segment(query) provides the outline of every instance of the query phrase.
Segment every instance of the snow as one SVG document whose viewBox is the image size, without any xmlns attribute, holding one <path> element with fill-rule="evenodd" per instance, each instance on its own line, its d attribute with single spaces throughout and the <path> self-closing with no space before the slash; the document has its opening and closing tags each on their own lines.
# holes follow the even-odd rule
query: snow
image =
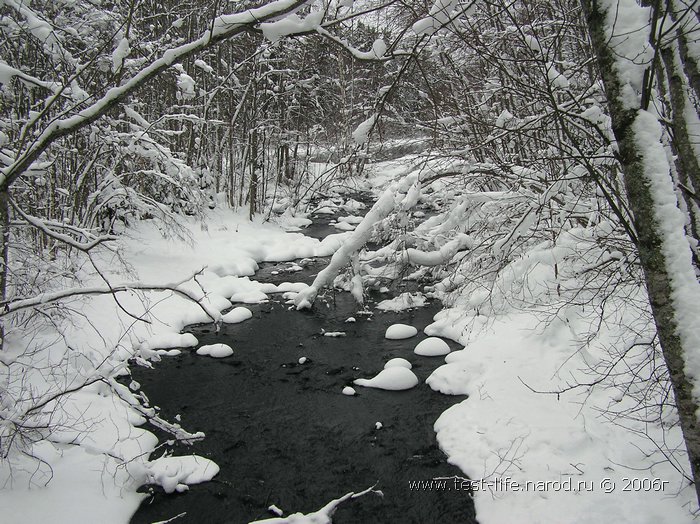
<svg viewBox="0 0 700 524">
<path fill-rule="evenodd" d="M 485 321 L 481 329 L 466 329 L 475 318 L 466 318 L 463 309 L 449 309 L 437 314 L 435 322 L 426 328 L 426 333 L 453 338 L 465 346 L 464 350 L 452 352 L 426 382 L 432 389 L 453 395 L 470 395 L 467 399 L 445 411 L 435 423 L 438 445 L 448 456 L 448 462 L 457 466 L 470 478 L 484 481 L 484 489 L 476 490 L 474 498 L 478 521 L 486 523 L 512 522 L 515 514 L 520 522 L 627 522 L 632 523 L 691 522 L 694 493 L 675 472 L 674 465 L 647 439 L 660 437 L 658 428 L 642 423 L 632 430 L 612 424 L 600 414 L 599 406 L 617 405 L 609 388 L 584 388 L 560 395 L 534 393 L 526 385 L 545 392 L 587 378 L 579 376 L 582 356 L 572 348 L 572 335 L 587 322 L 586 312 L 572 306 L 566 320 L 555 321 L 543 329 L 540 319 L 531 312 L 512 313 Z M 509 479 L 523 486 L 528 482 L 585 482 L 593 491 L 565 489 L 495 490 L 495 482 Z M 664 490 L 623 490 L 626 479 L 640 478 L 668 480 Z M 594 346 L 615 340 L 615 331 L 603 332 L 588 348 L 588 360 L 598 353 Z M 684 448 L 680 430 L 676 428 L 664 436 L 671 449 Z M 615 493 L 605 493 L 602 479 L 611 479 L 616 485 Z M 618 402 L 634 404 L 634 400 L 620 395 Z M 635 357 L 628 353 L 631 364 Z"/>
<path fill-rule="evenodd" d="M 388 369 L 396 367 L 403 367 L 407 369 L 412 369 L 412 364 L 407 360 L 403 358 L 398 357 L 390 360 L 384 365 L 384 369 Z"/>
<path fill-rule="evenodd" d="M 356 395 L 356 390 L 350 386 L 345 386 L 342 391 L 343 396 L 344 395 L 351 396 Z"/>
<path fill-rule="evenodd" d="M 569 86 L 569 82 L 567 78 L 561 73 L 553 63 L 547 63 L 547 73 L 548 79 L 553 89 L 567 89 Z"/>
<path fill-rule="evenodd" d="M 127 38 L 122 38 L 112 54 L 112 71 L 116 72 L 122 68 L 124 60 L 129 54 L 131 50 L 130 47 L 129 42 Z"/>
<path fill-rule="evenodd" d="M 355 226 L 346 222 L 342 221 L 340 221 L 333 224 L 333 227 L 342 231 L 353 231 L 355 228 Z"/>
<path fill-rule="evenodd" d="M 181 70 L 176 79 L 177 93 L 177 98 L 180 100 L 187 100 L 191 99 L 195 97 L 195 83 L 194 79 L 183 70 Z"/>
<path fill-rule="evenodd" d="M 653 424 L 622 428 L 602 418 L 600 406 L 631 401 L 622 391 L 591 387 L 558 396 L 532 393 L 524 384 L 546 391 L 581 377 L 575 374 L 600 360 L 595 341 L 579 351 L 574 334 L 582 321 L 569 311 L 544 328 L 542 320 L 529 312 L 468 318 L 470 309 L 463 303 L 438 315 L 425 334 L 455 339 L 467 349 L 448 354 L 445 363 L 425 380 L 434 391 L 470 397 L 443 413 L 435 424 L 439 445 L 470 478 L 491 481 L 509 476 L 518 481 L 582 480 L 596 484 L 594 492 L 476 492 L 475 500 L 480 523 L 519 522 L 691 522 L 694 496 L 650 439 L 662 440 Z M 188 483 L 213 477 L 216 467 L 185 456 L 153 467 L 146 459 L 157 443 L 152 434 L 135 426 L 144 418 L 127 403 L 103 395 L 95 385 L 66 398 L 66 408 L 90 420 L 105 420 L 82 445 L 69 444 L 72 435 L 60 435 L 60 443 L 39 442 L 31 451 L 51 466 L 51 470 L 23 456 L 16 460 L 12 486 L 0 491 L 0 505 L 10 522 L 79 522 L 84 515 L 100 515 L 100 522 L 126 522 L 143 497 L 134 491 L 150 475 L 173 491 L 185 490 Z M 327 255 L 346 244 L 360 245 L 362 237 L 346 235 L 320 242 L 260 221 L 248 222 L 244 216 L 216 210 L 209 219 L 206 233 L 194 222 L 186 224 L 194 242 L 189 246 L 163 240 L 157 230 L 147 223 L 139 225 L 132 238 L 121 241 L 127 258 L 145 281 L 174 282 L 178 277 L 206 267 L 200 278 L 210 309 L 227 310 L 235 293 L 266 295 L 279 292 L 306 294 L 307 286 L 268 285 L 248 279 L 259 262 Z M 125 295 L 125 305 L 151 317 L 151 326 L 139 326 L 120 343 L 122 325 L 130 322 L 106 296 L 85 299 L 84 311 L 105 341 L 94 347 L 87 321 L 65 335 L 98 360 L 108 357 L 107 348 L 117 348 L 106 362 L 116 370 L 130 355 L 148 357 L 169 348 L 197 346 L 196 338 L 178 332 L 191 321 L 206 321 L 206 314 L 180 296 L 149 293 L 149 307 Z M 664 248 L 673 267 L 673 293 L 688 315 L 680 323 L 691 328 L 683 337 L 692 339 L 697 306 L 683 290 L 698 292 L 687 271 L 687 246 L 681 240 L 678 217 L 671 208 L 672 187 L 664 181 L 668 167 L 657 147 L 657 124 L 640 114 L 640 149 L 647 152 L 647 175 L 654 184 L 661 222 L 669 229 Z M 622 487 L 624 477 L 657 478 L 673 482 L 662 493 L 650 491 L 603 493 L 598 490 L 601 480 L 609 477 Z M 389 367 L 370 380 L 356 379 L 355 385 L 399 390 L 396 385 L 419 384 L 418 378 L 406 367 Z M 450 243 L 436 236 L 431 241 L 435 251 L 413 251 L 413 263 L 442 262 L 470 244 L 465 236 L 440 253 Z M 296 514 L 276 522 L 330 522 L 330 509 L 307 515 Z M 375 217 L 407 200 L 409 188 L 404 193 L 392 191 Z M 664 437 L 672 450 L 683 450 L 680 430 L 672 427 Z M 610 334 L 597 343 L 617 347 L 622 340 Z M 469 297 L 470 304 L 480 304 L 484 297 Z M 0 480 L 9 482 L 6 470 L 0 470 Z M 372 229 L 373 219 L 357 229 Z M 557 258 L 548 252 L 550 268 Z M 587 114 L 597 120 L 597 108 Z M 438 342 L 430 342 L 428 349 L 433 351 Z M 75 503 L 76 493 L 80 495 L 80 508 Z M 42 487 L 51 474 L 54 481 Z M 184 284 L 196 292 L 196 284 Z M 681 452 L 673 460 L 684 461 Z M 39 481 L 40 489 L 28 486 Z M 544 265 L 544 254 L 537 264 Z"/>
<path fill-rule="evenodd" d="M 500 127 L 500 128 L 504 127 L 506 123 L 511 121 L 514 117 L 507 109 L 503 109 L 503 110 L 496 119 L 495 124 L 496 127 Z"/>
<path fill-rule="evenodd" d="M 240 306 L 236 307 L 227 313 L 222 316 L 221 320 L 225 323 L 233 324 L 240 323 L 253 317 L 253 315 L 250 309 Z"/>
<path fill-rule="evenodd" d="M 63 397 L 60 408 L 69 419 L 95 421 L 87 432 L 79 435 L 74 431 L 54 434 L 57 444 L 42 441 L 30 446 L 29 452 L 45 463 L 24 455 L 14 456 L 0 466 L 2 520 L 10 522 L 54 522 L 58 524 L 80 522 L 99 514 L 100 523 L 126 523 L 144 497 L 135 490 L 151 477 L 176 491 L 195 481 L 205 481 L 219 471 L 214 464 L 202 458 L 159 459 L 155 466 L 149 465 L 148 458 L 158 443 L 153 434 L 139 427 L 145 420 L 132 391 L 109 378 L 111 386 L 123 399 L 118 398 L 99 382 Z M 198 220 L 181 217 L 180 223 L 190 241 L 186 243 L 165 239 L 152 221 L 141 222 L 119 241 L 119 256 L 126 258 L 141 282 L 157 284 L 180 282 L 184 276 L 198 273 L 198 285 L 191 280 L 178 285 L 178 289 L 202 300 L 211 314 L 232 307 L 228 297 L 245 290 L 275 293 L 283 289 L 304 289 L 306 284 L 286 283 L 271 287 L 251 280 L 246 275 L 259 263 L 329 255 L 341 245 L 342 236 L 323 241 L 288 232 L 259 218 L 250 223 L 246 214 L 218 208 L 207 213 L 205 231 Z M 188 324 L 212 321 L 201 307 L 183 296 L 169 292 L 139 291 L 119 294 L 121 306 L 136 316 L 147 318 L 151 324 L 137 323 L 118 307 L 109 295 L 79 297 L 71 303 L 71 308 L 81 312 L 60 336 L 48 332 L 46 340 L 71 340 L 71 349 L 52 342 L 51 359 L 80 362 L 71 356 L 80 352 L 86 359 L 101 363 L 100 373 L 107 377 L 124 372 L 126 360 L 133 357 L 143 366 L 159 358 L 159 353 L 199 345 L 195 336 L 179 332 Z M 3 362 L 41 340 L 7 336 Z M 94 255 L 106 267 L 119 267 L 113 251 L 106 250 Z M 180 438 L 203 438 L 203 433 L 174 428 Z M 31 377 L 41 381 L 43 388 L 62 388 L 66 385 L 57 377 L 58 383 L 46 384 L 46 377 Z M 80 375 L 80 367 L 76 367 L 75 373 L 62 378 L 77 381 L 91 379 Z M 121 275 L 109 276 L 119 282 Z M 69 365 L 64 371 L 74 373 Z M 188 426 L 184 416 L 181 425 Z M 94 288 L 105 284 L 97 281 Z"/>
<path fill-rule="evenodd" d="M 448 344 L 442 339 L 435 337 L 428 337 L 415 346 L 414 351 L 415 354 L 423 356 L 443 356 L 449 354 L 451 350 Z"/>
<path fill-rule="evenodd" d="M 374 225 L 388 215 L 395 208 L 395 199 L 404 197 L 401 193 L 405 193 L 417 178 L 417 175 L 407 176 L 399 182 L 391 184 L 383 193 L 353 232 L 342 234 L 349 236 L 344 237 L 336 244 L 337 235 L 330 236 L 323 240 L 322 245 L 329 243 L 336 249 L 330 262 L 316 277 L 311 285 L 297 296 L 294 300 L 295 305 L 297 309 L 310 309 L 320 289 L 326 285 L 330 284 L 355 254 L 370 238 Z"/>
<path fill-rule="evenodd" d="M 231 302 L 238 302 L 248 304 L 257 304 L 267 302 L 269 298 L 266 294 L 261 291 L 257 290 L 248 290 L 246 291 L 240 291 L 233 294 L 230 298 Z"/>
<path fill-rule="evenodd" d="M 171 457 L 162 457 L 147 463 L 147 477 L 149 483 L 161 486 L 166 493 L 187 491 L 189 485 L 210 481 L 219 471 L 219 467 L 211 460 L 195 455 L 190 456 Z"/>
<path fill-rule="evenodd" d="M 413 24 L 412 29 L 417 36 L 426 35 L 433 35 L 449 21 L 454 11 L 458 4 L 457 0 L 436 0 L 429 12 L 429 16 L 419 20 Z"/>
<path fill-rule="evenodd" d="M 418 330 L 414 327 L 409 325 L 398 323 L 399 324 L 394 324 L 388 327 L 385 333 L 385 339 L 398 340 L 410 338 L 418 334 Z"/>
<path fill-rule="evenodd" d="M 376 121 L 376 115 L 372 115 L 357 126 L 355 130 L 351 134 L 353 142 L 357 145 L 362 145 L 368 142 L 370 133 L 374 126 Z"/>
<path fill-rule="evenodd" d="M 265 37 L 272 42 L 276 42 L 282 38 L 297 33 L 308 32 L 317 28 L 321 22 L 325 13 L 321 10 L 312 12 L 303 19 L 295 14 L 290 15 L 273 22 L 260 24 L 260 27 Z"/>
<path fill-rule="evenodd" d="M 420 292 L 413 293 L 409 292 L 405 292 L 393 298 L 381 301 L 375 306 L 378 310 L 397 312 L 413 308 L 426 306 L 427 302 L 426 297 Z"/>
<path fill-rule="evenodd" d="M 250 524 L 332 524 L 332 516 L 340 505 L 345 501 L 350 500 L 372 493 L 382 496 L 382 493 L 371 487 L 364 491 L 357 493 L 351 492 L 337 499 L 333 500 L 317 511 L 308 514 L 296 513 L 292 514 L 285 518 L 279 517 L 251 522 Z"/>
<path fill-rule="evenodd" d="M 639 107 L 639 101 L 643 86 L 644 73 L 654 59 L 654 51 L 649 42 L 651 8 L 647 6 L 640 6 L 636 0 L 603 0 L 600 4 L 606 15 L 605 28 L 610 47 L 614 49 L 615 57 L 614 66 L 617 70 L 623 86 L 622 103 L 628 109 Z"/>
<path fill-rule="evenodd" d="M 195 336 L 189 333 L 182 334 L 176 333 L 163 333 L 156 335 L 154 335 L 140 343 L 138 348 L 142 353 L 162 349 L 179 348 L 192 347 L 197 345 L 198 341 Z"/>
<path fill-rule="evenodd" d="M 227 357 L 233 354 L 233 349 L 226 344 L 222 343 L 216 343 L 218 344 L 205 345 L 198 348 L 196 352 L 198 355 L 209 356 L 216 358 L 222 358 Z"/>
<path fill-rule="evenodd" d="M 412 248 L 405 250 L 409 261 L 413 264 L 424 266 L 435 266 L 443 264 L 454 257 L 457 252 L 466 249 L 470 249 L 473 245 L 473 240 L 469 235 L 463 234 L 458 234 L 455 238 L 447 242 L 436 251 L 426 252 Z"/>
<path fill-rule="evenodd" d="M 650 190 L 654 203 L 654 213 L 658 227 L 667 270 L 670 276 L 671 292 L 675 314 L 676 330 L 684 350 L 685 371 L 693 384 L 693 396 L 696 403 L 700 406 L 700 325 L 700 284 L 697 279 L 692 258 L 692 252 L 685 231 L 685 215 L 679 208 L 670 169 L 661 140 L 663 130 L 657 119 L 650 113 L 640 110 L 633 125 L 637 147 L 643 159 L 644 173 L 650 183 Z"/>
<path fill-rule="evenodd" d="M 468 395 L 471 391 L 469 384 L 469 376 L 467 371 L 461 363 L 449 363 L 439 367 L 426 379 L 426 384 L 435 391 L 448 395 Z"/>
<path fill-rule="evenodd" d="M 530 49 L 536 53 L 541 53 L 542 49 L 540 44 L 537 38 L 531 35 L 524 35 L 523 38 L 526 44 Z"/>
<path fill-rule="evenodd" d="M 34 152 L 42 152 L 52 140 L 56 138 L 58 133 L 65 133 L 87 126 L 111 107 L 114 103 L 140 87 L 147 80 L 159 74 L 163 68 L 175 64 L 177 60 L 209 46 L 213 37 L 226 38 L 240 35 L 242 24 L 258 23 L 284 14 L 298 5 L 296 0 L 276 0 L 256 8 L 251 8 L 239 13 L 218 16 L 210 28 L 198 38 L 174 48 L 167 49 L 162 55 L 141 69 L 122 85 L 111 88 L 100 98 L 82 110 L 68 117 L 55 120 L 38 135 L 27 150 L 27 155 L 22 155 L 0 171 L 0 184 L 5 184 L 9 176 L 11 178 L 26 156 Z M 40 42 L 44 42 L 44 47 L 47 52 L 54 55 L 57 63 L 64 61 L 74 62 L 74 58 L 68 51 L 62 48 L 51 25 L 35 16 L 33 12 L 18 2 L 6 0 L 30 22 L 30 29 Z"/>
<path fill-rule="evenodd" d="M 209 65 L 201 59 L 197 59 L 194 61 L 194 65 L 199 68 L 206 72 L 211 74 L 214 73 L 214 69 Z"/>
<path fill-rule="evenodd" d="M 382 58 L 385 54 L 387 50 L 387 46 L 383 39 L 376 39 L 373 43 L 372 48 L 372 52 L 376 58 Z"/>
<path fill-rule="evenodd" d="M 401 201 L 399 205 L 400 209 L 404 211 L 407 211 L 414 207 L 419 201 L 421 197 L 421 183 L 417 181 L 413 183 L 406 193 L 406 195 Z"/>
<path fill-rule="evenodd" d="M 360 386 L 387 390 L 396 391 L 411 389 L 417 385 L 419 381 L 415 374 L 409 369 L 402 366 L 386 368 L 371 379 L 358 379 L 354 380 L 354 384 Z"/>
<path fill-rule="evenodd" d="M 345 337 L 347 333 L 339 331 L 334 331 L 332 332 L 324 332 L 323 335 L 324 337 L 337 338 Z"/>
</svg>

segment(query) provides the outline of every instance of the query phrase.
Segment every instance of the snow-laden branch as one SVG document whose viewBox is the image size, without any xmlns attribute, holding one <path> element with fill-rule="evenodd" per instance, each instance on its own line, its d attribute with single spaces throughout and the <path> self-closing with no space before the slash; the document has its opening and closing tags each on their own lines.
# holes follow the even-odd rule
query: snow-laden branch
<svg viewBox="0 0 700 524">
<path fill-rule="evenodd" d="M 401 182 L 392 184 L 382 195 L 345 242 L 333 255 L 327 267 L 320 272 L 309 287 L 298 294 L 294 301 L 295 305 L 298 310 L 310 308 L 321 288 L 328 286 L 352 258 L 352 256 L 364 246 L 371 236 L 374 225 L 388 216 L 395 207 L 403 202 L 411 188 L 417 181 L 418 175 L 414 173 L 404 178 Z"/>
<path fill-rule="evenodd" d="M 209 29 L 197 39 L 166 51 L 158 58 L 142 69 L 121 85 L 108 90 L 104 96 L 73 116 L 53 120 L 46 127 L 23 152 L 19 153 L 12 163 L 0 171 L 0 191 L 6 191 L 16 179 L 29 169 L 33 162 L 55 141 L 96 121 L 131 93 L 172 65 L 184 59 L 221 42 L 239 35 L 262 22 L 275 19 L 291 12 L 305 4 L 308 0 L 276 0 L 268 4 L 239 13 L 218 16 Z"/>
<path fill-rule="evenodd" d="M 16 77 L 26 84 L 32 86 L 41 87 L 53 92 L 60 89 L 61 85 L 54 82 L 45 81 L 28 74 L 5 63 L 0 62 L 0 85 L 5 85 L 11 82 L 12 78 Z"/>
<path fill-rule="evenodd" d="M 114 285 L 108 284 L 97 286 L 64 289 L 53 292 L 42 293 L 34 297 L 16 300 L 12 300 L 0 303 L 0 317 L 22 310 L 42 306 L 72 297 L 94 295 L 104 295 L 135 291 L 153 291 L 157 292 L 168 291 L 181 296 L 197 304 L 211 320 L 218 324 L 221 317 L 220 311 L 209 306 L 203 298 L 185 288 L 183 284 L 195 278 L 200 271 L 180 282 L 161 284 L 151 284 L 138 281 L 118 284 Z"/>
<path fill-rule="evenodd" d="M 93 238 L 87 242 L 80 242 L 68 235 L 54 231 L 51 227 L 56 227 L 53 223 L 39 219 L 26 213 L 12 200 L 10 200 L 11 205 L 16 212 L 29 224 L 35 227 L 51 238 L 57 240 L 77 249 L 85 252 L 90 250 L 102 243 L 115 240 L 119 237 L 112 235 L 107 235 Z M 80 231 L 81 236 L 88 238 L 89 235 L 84 231 Z"/>
<path fill-rule="evenodd" d="M 375 40 L 372 46 L 372 49 L 368 51 L 361 51 L 353 46 L 345 39 L 336 37 L 321 26 L 317 26 L 316 30 L 319 34 L 329 39 L 338 44 L 348 51 L 355 59 L 363 61 L 372 61 L 389 59 L 385 57 L 387 46 L 383 39 L 379 39 Z"/>
<path fill-rule="evenodd" d="M 463 234 L 459 234 L 456 238 L 448 242 L 438 250 L 427 252 L 416 249 L 410 248 L 406 250 L 406 257 L 410 263 L 423 266 L 437 266 L 445 263 L 452 259 L 458 252 L 467 249 L 471 249 L 473 245 L 473 240 L 469 235 Z"/>
</svg>

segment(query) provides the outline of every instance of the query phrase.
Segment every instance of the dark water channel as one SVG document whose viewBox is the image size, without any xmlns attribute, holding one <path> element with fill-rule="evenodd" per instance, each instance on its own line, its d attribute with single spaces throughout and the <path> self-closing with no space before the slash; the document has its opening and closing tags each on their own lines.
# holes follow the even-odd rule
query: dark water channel
<svg viewBox="0 0 700 524">
<path fill-rule="evenodd" d="M 430 373 L 445 361 L 443 357 L 419 357 L 412 350 L 425 334 L 402 341 L 385 340 L 386 327 L 399 321 L 423 329 L 440 308 L 438 303 L 410 311 L 357 316 L 357 306 L 348 293 L 337 293 L 317 300 L 312 312 L 289 311 L 278 294 L 269 303 L 249 306 L 255 316 L 242 324 L 224 325 L 217 335 L 209 324 L 190 328 L 201 344 L 224 342 L 235 348 L 233 356 L 221 359 L 199 356 L 193 350 L 157 363 L 153 370 L 132 367 L 133 376 L 166 418 L 180 414 L 184 428 L 205 431 L 206 438 L 192 446 L 175 445 L 176 454 L 197 454 L 213 459 L 222 469 L 212 482 L 191 486 L 188 493 L 168 495 L 155 488 L 130 521 L 135 524 L 163 521 L 185 512 L 175 523 L 242 523 L 275 516 L 266 510 L 272 503 L 288 513 L 314 511 L 349 491 L 361 491 L 375 484 L 385 496 L 368 495 L 342 504 L 334 516 L 334 523 L 433 523 L 475 523 L 472 499 L 466 492 L 410 491 L 408 482 L 462 474 L 447 462 L 436 444 L 433 424 L 442 411 L 463 398 L 440 395 L 423 383 Z M 356 378 L 374 376 L 391 357 L 408 358 L 422 383 L 410 390 L 397 392 L 357 387 L 357 396 L 346 396 L 340 392 Z M 310 281 L 326 262 L 318 259 L 298 273 L 279 272 L 289 265 L 263 267 L 255 278 L 265 282 Z M 346 337 L 323 337 L 322 331 L 345 331 Z M 358 320 L 354 323 L 344 322 L 351 315 Z M 299 365 L 300 356 L 309 360 Z"/>
</svg>

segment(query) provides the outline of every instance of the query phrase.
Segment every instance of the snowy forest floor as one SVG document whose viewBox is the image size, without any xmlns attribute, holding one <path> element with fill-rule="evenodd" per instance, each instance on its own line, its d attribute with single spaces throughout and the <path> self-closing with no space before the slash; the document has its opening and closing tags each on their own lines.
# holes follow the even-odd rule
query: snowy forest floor
<svg viewBox="0 0 700 524">
<path fill-rule="evenodd" d="M 655 445 L 663 436 L 653 425 L 610 417 L 608 407 L 620 402 L 620 392 L 610 388 L 581 387 L 560 395 L 532 392 L 555 390 L 568 380 L 579 383 L 590 351 L 620 343 L 613 328 L 600 327 L 595 343 L 581 351 L 580 328 L 591 321 L 586 311 L 546 320 L 531 311 L 512 310 L 496 316 L 466 319 L 463 310 L 456 306 L 440 312 L 424 333 L 452 339 L 466 349 L 451 352 L 424 385 L 446 394 L 469 394 L 469 398 L 446 410 L 435 425 L 438 443 L 453 463 L 472 479 L 484 479 L 474 487 L 477 518 L 482 524 L 510 522 L 631 523 L 689 522 L 695 513 L 694 491 L 663 452 L 684 449 L 680 429 L 667 431 L 664 451 Z M 158 444 L 152 434 L 138 427 L 145 419 L 128 403 L 132 393 L 115 382 L 112 389 L 98 381 L 58 400 L 52 436 L 33 445 L 29 455 L 11 457 L 0 469 L 2 522 L 127 522 L 144 496 L 135 490 L 147 480 L 177 492 L 186 489 L 186 484 L 210 480 L 219 468 L 205 459 L 147 461 Z M 130 271 L 112 269 L 114 280 L 156 283 L 181 282 L 206 267 L 205 271 L 185 285 L 194 294 L 206 291 L 209 307 L 223 312 L 235 302 L 262 300 L 266 293 L 296 289 L 274 289 L 249 279 L 263 261 L 278 262 L 333 254 L 349 233 L 341 233 L 319 241 L 294 230 L 308 221 L 283 215 L 271 223 L 247 220 L 245 214 L 217 208 L 203 222 L 182 218 L 187 240 L 164 239 L 159 230 L 146 221 L 124 236 L 121 254 Z M 109 296 L 74 299 L 70 306 L 76 313 L 72 326 L 59 333 L 45 330 L 32 337 L 31 344 L 40 350 L 26 354 L 27 339 L 8 340 L 7 360 L 23 352 L 28 371 L 24 379 L 36 396 L 86 380 L 80 373 L 82 358 L 101 363 L 103 377 L 114 377 L 130 358 L 148 359 L 174 348 L 197 346 L 193 336 L 179 334 L 185 325 L 206 321 L 206 314 L 195 304 L 171 292 L 118 294 L 119 305 Z M 372 165 L 372 178 L 367 185 L 378 191 L 403 169 L 400 161 Z M 123 267 L 105 251 L 102 262 L 104 268 Z M 135 321 L 134 316 L 148 313 L 150 325 Z M 85 282 L 99 281 L 95 274 L 84 274 Z M 48 368 L 62 370 L 61 374 L 43 372 Z"/>
</svg>

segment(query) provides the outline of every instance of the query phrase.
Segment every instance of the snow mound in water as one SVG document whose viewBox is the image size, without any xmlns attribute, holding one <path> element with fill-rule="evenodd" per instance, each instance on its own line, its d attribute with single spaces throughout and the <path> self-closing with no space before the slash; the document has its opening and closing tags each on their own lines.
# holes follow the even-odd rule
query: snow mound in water
<svg viewBox="0 0 700 524">
<path fill-rule="evenodd" d="M 141 342 L 139 349 L 145 351 L 152 350 L 165 349 L 196 346 L 198 342 L 195 336 L 189 333 L 182 334 L 174 333 L 163 333 L 152 336 L 148 339 Z"/>
<path fill-rule="evenodd" d="M 233 354 L 233 349 L 229 346 L 222 343 L 217 343 L 219 344 L 206 345 L 199 348 L 196 352 L 199 355 L 210 356 L 216 358 L 223 358 L 229 356 Z"/>
<path fill-rule="evenodd" d="M 418 292 L 414 293 L 405 292 L 394 298 L 385 300 L 380 302 L 376 305 L 377 309 L 385 311 L 392 311 L 396 312 L 418 307 L 426 306 L 427 300 L 423 294 Z"/>
<path fill-rule="evenodd" d="M 426 384 L 434 391 L 447 395 L 466 395 L 470 393 L 470 389 L 473 385 L 463 365 L 459 362 L 454 362 L 443 365 L 437 368 L 426 380 Z"/>
<path fill-rule="evenodd" d="M 407 369 L 411 369 L 412 365 L 409 361 L 403 358 L 393 358 L 384 365 L 384 369 L 388 369 L 398 367 L 403 367 Z"/>
<path fill-rule="evenodd" d="M 252 312 L 248 308 L 242 307 L 237 307 L 222 316 L 222 322 L 227 323 L 233 324 L 242 322 L 252 317 Z"/>
<path fill-rule="evenodd" d="M 160 485 L 167 494 L 175 491 L 182 492 L 187 490 L 189 485 L 210 481 L 219 471 L 219 466 L 211 460 L 195 455 L 190 456 L 170 457 L 162 457 L 147 463 L 147 474 L 149 483 Z"/>
<path fill-rule="evenodd" d="M 394 391 L 405 390 L 415 387 L 420 382 L 415 374 L 409 369 L 405 367 L 393 367 L 383 370 L 372 379 L 355 379 L 353 383 L 359 386 L 375 388 Z"/>
<path fill-rule="evenodd" d="M 387 339 L 397 340 L 410 338 L 416 335 L 418 331 L 415 327 L 404 324 L 393 324 L 386 330 L 385 337 Z"/>
<path fill-rule="evenodd" d="M 231 302 L 239 302 L 251 304 L 267 302 L 268 296 L 264 293 L 260 291 L 256 290 L 251 290 L 249 291 L 243 291 L 235 293 L 230 298 Z"/>
<path fill-rule="evenodd" d="M 447 343 L 442 339 L 435 337 L 429 337 L 421 342 L 415 347 L 414 352 L 415 354 L 423 356 L 441 356 L 449 354 L 451 350 Z"/>
<path fill-rule="evenodd" d="M 334 224 L 333 223 L 333 227 L 342 231 L 351 231 L 355 230 L 356 226 L 343 221 L 340 221 Z"/>
<path fill-rule="evenodd" d="M 353 396 L 356 394 L 356 390 L 350 386 L 345 386 L 342 391 L 342 394 L 345 395 L 349 396 Z"/>
</svg>

